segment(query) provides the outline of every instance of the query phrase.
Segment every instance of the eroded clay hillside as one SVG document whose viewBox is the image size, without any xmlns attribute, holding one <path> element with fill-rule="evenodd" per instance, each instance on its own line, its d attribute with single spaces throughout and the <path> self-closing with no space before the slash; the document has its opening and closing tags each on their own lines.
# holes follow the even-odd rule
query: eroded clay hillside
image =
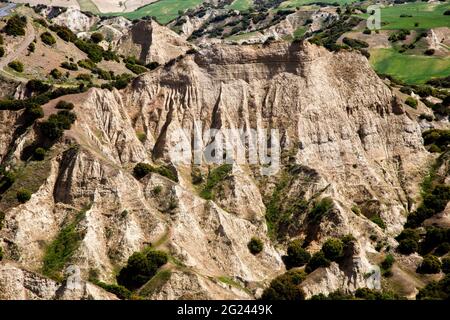
<svg viewBox="0 0 450 320">
<path fill-rule="evenodd" d="M 180 49 L 180 56 L 159 67 L 140 76 L 123 91 L 94 88 L 55 99 L 42 106 L 46 116 L 30 126 L 26 121 L 26 111 L 0 110 L 0 159 L 5 172 L 16 172 L 15 183 L 1 191 L 0 210 L 4 215 L 0 236 L 4 258 L 0 265 L 0 297 L 6 299 L 41 299 L 116 298 L 96 285 L 100 282 L 114 284 L 117 274 L 132 254 L 149 246 L 169 253 L 169 260 L 150 281 L 136 290 L 134 294 L 151 299 L 205 298 L 210 299 L 257 299 L 271 280 L 286 271 L 282 258 L 291 240 L 300 239 L 310 253 L 317 252 L 327 239 L 354 236 L 342 261 L 311 271 L 301 285 L 306 297 L 341 290 L 352 292 L 361 287 L 381 289 L 383 285 L 379 264 L 385 254 L 377 246 L 394 247 L 407 217 L 420 203 L 419 184 L 434 159 L 424 148 L 420 127 L 393 92 L 371 69 L 365 57 L 354 52 L 332 52 L 308 43 L 275 42 L 270 44 L 241 46 L 207 45 L 195 50 Z M 193 165 L 175 162 L 172 152 L 180 137 L 174 134 L 183 128 L 186 139 L 212 128 L 278 129 L 281 137 L 281 168 L 275 175 L 261 175 L 262 165 L 226 164 Z M 59 101 L 73 103 L 76 120 L 60 139 L 51 143 L 43 136 L 41 124 L 56 113 Z M 137 163 L 147 163 L 158 169 L 139 179 L 132 175 Z M 414 297 L 417 291 L 414 285 L 419 280 L 404 276 L 404 294 Z M 254 236 L 264 243 L 263 252 L 253 255 L 247 245 Z M 32 191 L 31 199 L 23 204 L 14 197 L 24 186 Z M 38 162 L 29 152 L 38 145 L 47 147 L 46 155 Z M 63 243 L 63 254 L 53 256 L 48 248 Z M 421 259 L 418 255 L 410 264 L 414 266 Z"/>
</svg>

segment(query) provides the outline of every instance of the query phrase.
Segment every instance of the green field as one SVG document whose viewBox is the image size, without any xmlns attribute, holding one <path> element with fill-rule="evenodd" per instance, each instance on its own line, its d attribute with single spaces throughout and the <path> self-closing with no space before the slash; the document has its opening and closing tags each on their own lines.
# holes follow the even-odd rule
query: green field
<svg viewBox="0 0 450 320">
<path fill-rule="evenodd" d="M 380 73 L 391 75 L 405 82 L 413 84 L 414 83 L 421 84 L 434 77 L 442 77 L 450 75 L 450 57 L 443 58 L 437 57 L 421 56 L 400 54 L 393 49 L 375 49 L 370 51 L 371 54 L 370 61 L 376 71 Z"/>
<path fill-rule="evenodd" d="M 253 0 L 236 0 L 227 8 L 241 11 L 245 11 L 249 9 L 253 4 Z"/>
<path fill-rule="evenodd" d="M 381 17 L 382 29 L 391 30 L 406 29 L 410 30 L 415 29 L 427 29 L 446 26 L 450 28 L 450 16 L 442 15 L 445 11 L 450 9 L 450 3 L 434 3 L 432 4 L 420 2 L 416 2 L 417 3 L 402 4 L 384 8 L 381 9 Z M 400 17 L 400 15 L 410 15 L 413 17 Z M 367 18 L 367 15 L 361 15 L 361 17 Z M 419 23 L 419 25 L 415 27 L 415 23 Z"/>
<path fill-rule="evenodd" d="M 80 6 L 81 11 L 86 11 L 91 12 L 95 14 L 99 14 L 100 12 L 97 6 L 90 0 L 77 0 L 77 1 Z"/>
<path fill-rule="evenodd" d="M 295 8 L 303 5 L 310 4 L 315 2 L 332 3 L 338 3 L 342 5 L 345 4 L 351 3 L 356 1 L 358 0 L 288 0 L 283 2 L 282 2 L 279 7 L 280 8 Z"/>
<path fill-rule="evenodd" d="M 148 5 L 147 5 L 136 10 L 132 12 L 124 13 L 116 13 L 106 14 L 106 16 L 116 16 L 120 15 L 125 17 L 131 20 L 138 19 L 146 16 L 150 16 L 155 17 L 158 22 L 162 24 L 166 24 L 171 21 L 177 18 L 180 14 L 180 12 L 195 7 L 203 2 L 203 0 L 161 0 Z"/>
</svg>

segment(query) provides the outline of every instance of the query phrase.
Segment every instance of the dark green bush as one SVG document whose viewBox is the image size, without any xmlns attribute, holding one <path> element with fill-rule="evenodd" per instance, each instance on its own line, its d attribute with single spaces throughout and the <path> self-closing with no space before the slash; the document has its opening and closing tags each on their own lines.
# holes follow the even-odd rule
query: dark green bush
<svg viewBox="0 0 450 320">
<path fill-rule="evenodd" d="M 43 43 L 48 44 L 46 45 L 53 46 L 56 42 L 56 41 L 52 34 L 49 32 L 43 32 L 40 37 Z"/>
<path fill-rule="evenodd" d="M 379 215 L 376 215 L 372 216 L 370 220 L 376 224 L 381 228 L 384 229 L 386 228 L 386 226 L 384 222 Z"/>
<path fill-rule="evenodd" d="M 39 147 L 34 150 L 33 158 L 38 161 L 40 161 L 44 160 L 46 154 L 46 150 L 42 148 Z"/>
<path fill-rule="evenodd" d="M 144 284 L 152 278 L 160 267 L 167 263 L 168 257 L 165 252 L 150 249 L 143 252 L 134 252 L 129 258 L 126 266 L 122 268 L 117 277 L 118 284 L 123 286 L 130 290 L 133 290 L 138 288 Z"/>
<path fill-rule="evenodd" d="M 63 100 L 62 100 L 58 102 L 55 107 L 57 109 L 67 110 L 71 110 L 74 109 L 74 104 Z"/>
<path fill-rule="evenodd" d="M 26 203 L 29 199 L 30 201 L 31 197 L 32 193 L 29 190 L 25 189 L 19 189 L 21 190 L 17 191 L 16 196 L 17 200 L 21 203 Z"/>
<path fill-rule="evenodd" d="M 78 70 L 78 68 L 77 64 L 70 62 L 62 62 L 61 65 L 61 67 L 65 69 L 74 71 Z"/>
<path fill-rule="evenodd" d="M 85 73 L 81 74 L 80 74 L 76 76 L 76 80 L 88 82 L 91 82 L 92 80 L 92 75 Z"/>
<path fill-rule="evenodd" d="M 261 239 L 260 239 L 256 237 L 252 237 L 248 244 L 247 245 L 250 252 L 254 255 L 258 254 L 258 253 L 262 252 L 264 245 Z"/>
<path fill-rule="evenodd" d="M 104 289 L 105 290 L 114 294 L 120 299 L 124 300 L 128 300 L 132 298 L 132 294 L 130 290 L 123 286 L 114 284 L 107 284 L 100 281 L 93 281 L 94 284 Z"/>
<path fill-rule="evenodd" d="M 327 240 L 326 241 L 322 247 L 322 251 L 324 254 L 325 258 L 331 261 L 336 261 L 342 257 L 344 252 L 343 251 L 344 247 L 343 242 L 339 239 L 335 238 L 331 238 Z"/>
<path fill-rule="evenodd" d="M 310 260 L 306 266 L 305 270 L 308 274 L 312 272 L 318 268 L 322 267 L 326 267 L 330 266 L 330 260 L 327 259 L 324 254 L 323 251 L 319 251 L 312 256 Z"/>
<path fill-rule="evenodd" d="M 50 89 L 50 85 L 46 84 L 39 80 L 31 79 L 33 80 L 29 80 L 26 85 L 26 89 L 34 93 L 38 93 L 40 94 L 46 92 Z"/>
<path fill-rule="evenodd" d="M 419 248 L 418 243 L 418 242 L 412 239 L 404 239 L 399 242 L 399 245 L 397 249 L 400 253 L 407 255 L 408 255 L 412 253 L 417 252 Z"/>
<path fill-rule="evenodd" d="M 14 15 L 13 16 L 9 18 L 6 25 L 4 29 L 4 31 L 7 35 L 14 36 L 24 36 L 26 32 L 25 28 L 26 28 L 27 21 L 26 17 L 22 16 Z"/>
<path fill-rule="evenodd" d="M 24 70 L 24 64 L 19 61 L 16 60 L 9 63 L 8 64 L 9 67 L 14 70 L 20 73 L 22 73 Z"/>
<path fill-rule="evenodd" d="M 213 190 L 220 182 L 224 180 L 231 174 L 232 170 L 232 165 L 230 164 L 224 164 L 210 171 L 207 180 L 206 184 L 202 191 L 200 192 L 200 196 L 206 200 L 210 200 L 214 198 Z"/>
<path fill-rule="evenodd" d="M 4 56 L 5 52 L 4 48 L 0 46 L 0 58 Z"/>
<path fill-rule="evenodd" d="M 450 257 L 447 257 L 442 259 L 442 270 L 445 274 L 449 274 L 450 272 Z"/>
<path fill-rule="evenodd" d="M 416 109 L 418 104 L 417 100 L 411 97 L 408 97 L 405 101 L 406 104 L 411 107 L 415 109 Z"/>
<path fill-rule="evenodd" d="M 77 65 L 83 68 L 91 71 L 95 69 L 96 68 L 96 64 L 91 60 L 90 59 L 86 59 L 78 61 Z"/>
<path fill-rule="evenodd" d="M 321 199 L 308 214 L 308 219 L 313 222 L 317 223 L 321 220 L 323 216 L 327 215 L 333 208 L 334 207 L 333 202 L 334 201 L 330 198 L 326 197 L 326 198 Z"/>
<path fill-rule="evenodd" d="M 43 133 L 48 139 L 52 140 L 56 140 L 62 137 L 64 130 L 69 130 L 76 119 L 76 115 L 68 110 L 63 110 L 55 114 L 50 115 L 47 121 L 41 123 L 41 129 Z"/>
<path fill-rule="evenodd" d="M 79 49 L 87 54 L 89 59 L 93 61 L 95 63 L 101 62 L 103 58 L 103 54 L 104 50 L 98 45 L 92 42 L 90 42 L 78 39 L 74 42 L 75 44 Z"/>
<path fill-rule="evenodd" d="M 56 69 L 52 69 L 50 72 L 50 74 L 54 79 L 58 79 L 62 78 L 63 75 L 62 72 L 55 68 Z"/>
<path fill-rule="evenodd" d="M 425 286 L 424 288 L 420 289 L 416 299 L 421 300 L 434 300 L 438 299 L 445 300 L 450 300 L 450 274 L 446 274 L 444 278 L 438 282 L 434 281 Z"/>
<path fill-rule="evenodd" d="M 282 257 L 287 269 L 290 269 L 296 267 L 300 267 L 308 263 L 311 258 L 311 256 L 308 251 L 305 250 L 302 246 L 302 242 L 299 240 L 295 240 L 289 243 L 287 250 L 287 255 Z"/>
<path fill-rule="evenodd" d="M 127 63 L 126 65 L 125 65 L 127 69 L 128 69 L 134 73 L 136 74 L 140 74 L 144 73 L 148 71 L 148 69 L 140 65 Z"/>
<path fill-rule="evenodd" d="M 1 246 L 0 248 L 0 261 L 4 260 L 3 259 L 3 250 Z"/>
<path fill-rule="evenodd" d="M 92 33 L 90 38 L 92 41 L 93 42 L 97 44 L 98 43 L 104 40 L 104 38 L 103 34 L 102 34 L 98 32 L 94 32 L 96 33 Z"/>
<path fill-rule="evenodd" d="M 291 270 L 273 280 L 272 280 L 269 287 L 265 289 L 262 295 L 261 300 L 304 300 L 304 294 L 299 286 L 306 277 L 304 272 L 296 270 Z"/>
<path fill-rule="evenodd" d="M 54 24 L 55 25 L 50 26 L 50 30 L 54 31 L 62 40 L 69 42 L 73 42 L 77 40 L 77 37 L 68 27 Z"/>
<path fill-rule="evenodd" d="M 391 254 L 387 254 L 385 258 L 381 264 L 381 266 L 384 270 L 388 270 L 391 269 L 391 268 L 395 262 L 395 258 Z"/>
<path fill-rule="evenodd" d="M 439 273 L 441 269 L 442 265 L 442 264 L 439 259 L 435 256 L 431 255 L 428 255 L 424 257 L 422 262 L 417 269 L 418 274 L 419 273 L 426 274 L 432 274 Z"/>
<path fill-rule="evenodd" d="M 168 178 L 176 182 L 178 181 L 178 177 L 169 169 L 165 167 L 153 167 L 152 165 L 144 163 L 139 163 L 134 167 L 133 171 L 133 175 L 138 179 L 141 179 L 147 175 L 152 172 L 155 173 L 159 174 Z"/>
</svg>

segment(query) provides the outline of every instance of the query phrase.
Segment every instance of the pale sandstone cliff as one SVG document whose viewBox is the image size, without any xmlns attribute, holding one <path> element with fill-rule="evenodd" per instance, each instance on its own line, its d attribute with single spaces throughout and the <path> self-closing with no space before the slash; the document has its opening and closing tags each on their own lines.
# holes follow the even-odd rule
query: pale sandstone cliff
<svg viewBox="0 0 450 320">
<path fill-rule="evenodd" d="M 417 186 L 429 157 L 423 146 L 419 125 L 409 118 L 391 91 L 375 74 L 363 56 L 349 52 L 332 53 L 311 44 L 290 44 L 281 42 L 263 46 L 207 46 L 174 62 L 139 77 L 123 92 L 92 89 L 86 93 L 62 98 L 75 103 L 78 120 L 49 158 L 50 168 L 47 178 L 27 203 L 6 210 L 4 226 L 0 233 L 1 243 L 7 260 L 14 260 L 25 269 L 40 271 L 45 245 L 57 236 L 65 222 L 88 204 L 78 228 L 84 237 L 69 264 L 78 266 L 84 281 L 94 269 L 104 282 L 114 282 L 114 269 L 124 264 L 129 255 L 151 243 L 170 252 L 177 263 L 170 264 L 172 275 L 158 290 L 151 292 L 147 297 L 162 299 L 187 298 L 254 298 L 274 276 L 285 271 L 281 258 L 285 242 L 273 246 L 267 235 L 264 200 L 270 197 L 279 175 L 263 179 L 254 167 L 236 165 L 215 202 L 202 199 L 191 182 L 189 165 L 177 165 L 180 184 L 153 173 L 140 181 L 132 177 L 131 170 L 136 162 L 169 163 L 175 141 L 171 134 L 181 127 L 192 136 L 196 121 L 202 121 L 201 131 L 210 128 L 275 128 L 281 131 L 283 149 L 303 170 L 286 191 L 286 199 L 300 195 L 306 199 L 330 196 L 336 208 L 311 234 L 303 216 L 296 217 L 298 228 L 289 231 L 289 238 L 308 238 L 310 251 L 316 251 L 327 237 L 352 234 L 358 239 L 352 257 L 344 267 L 333 264 L 329 268 L 317 270 L 302 285 L 307 296 L 334 291 L 338 288 L 352 291 L 360 287 L 380 288 L 379 268 L 368 258 L 375 250 L 370 234 L 395 244 L 392 237 L 399 233 L 418 192 Z M 17 163 L 25 145 L 34 139 L 34 129 L 18 137 L 12 137 L 8 129 L 17 125 L 20 112 L 0 111 L 1 159 Z M 357 215 L 350 209 L 356 204 L 365 212 L 379 214 L 388 227 L 383 230 L 362 215 Z M 246 247 L 252 236 L 262 238 L 266 246 L 261 254 L 253 256 Z M 40 298 L 49 298 L 58 284 L 42 279 L 46 283 Z M 54 112 L 55 100 L 43 107 L 47 114 Z M 224 276 L 232 278 L 236 284 L 232 286 L 221 281 Z M 147 138 L 142 143 L 136 136 L 137 131 L 145 133 Z M 156 186 L 161 186 L 161 193 L 154 192 Z M 0 281 L 0 292 L 6 283 Z"/>
</svg>

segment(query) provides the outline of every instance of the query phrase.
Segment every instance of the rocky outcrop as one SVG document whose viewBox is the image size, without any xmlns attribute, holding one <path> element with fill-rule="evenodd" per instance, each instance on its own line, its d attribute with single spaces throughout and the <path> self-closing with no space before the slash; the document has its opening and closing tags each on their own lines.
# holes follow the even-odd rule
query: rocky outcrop
<svg viewBox="0 0 450 320">
<path fill-rule="evenodd" d="M 96 16 L 87 15 L 83 13 L 78 9 L 74 8 L 69 8 L 65 10 L 57 16 L 52 18 L 52 22 L 59 25 L 63 25 L 67 27 L 76 33 L 81 32 L 85 32 L 90 31 L 95 24 L 101 20 Z"/>
<path fill-rule="evenodd" d="M 185 40 L 167 27 L 163 27 L 153 20 L 145 20 L 137 23 L 132 26 L 126 35 L 123 36 L 119 41 L 116 48 L 118 52 L 126 56 L 134 56 L 144 63 L 156 62 L 160 64 L 164 64 L 169 61 L 185 53 L 189 48 L 189 46 Z"/>
</svg>

